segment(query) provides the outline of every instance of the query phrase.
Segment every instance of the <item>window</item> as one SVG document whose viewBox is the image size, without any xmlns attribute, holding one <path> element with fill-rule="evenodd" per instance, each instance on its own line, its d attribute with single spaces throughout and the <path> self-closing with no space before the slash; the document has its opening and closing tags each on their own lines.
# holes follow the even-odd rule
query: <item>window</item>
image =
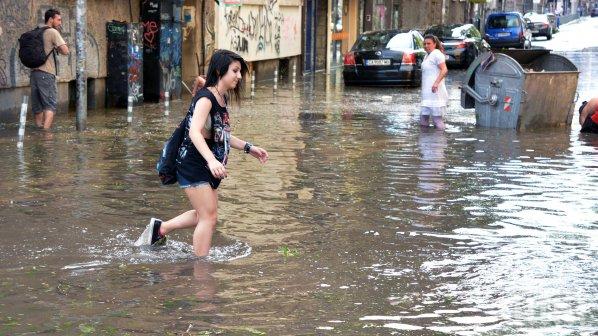
<svg viewBox="0 0 598 336">
<path fill-rule="evenodd" d="M 489 17 L 487 26 L 494 29 L 501 28 L 512 28 L 520 26 L 519 20 L 517 16 L 513 15 L 494 15 L 490 17 Z"/>
</svg>

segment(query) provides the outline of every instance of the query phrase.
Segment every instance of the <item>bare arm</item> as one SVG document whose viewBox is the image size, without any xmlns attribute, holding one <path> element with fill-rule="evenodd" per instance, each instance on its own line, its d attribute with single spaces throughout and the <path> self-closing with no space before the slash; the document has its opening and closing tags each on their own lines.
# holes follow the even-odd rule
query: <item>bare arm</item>
<svg viewBox="0 0 598 336">
<path fill-rule="evenodd" d="M 440 72 L 432 87 L 432 92 L 437 92 L 438 87 L 443 79 L 445 78 L 448 72 L 448 70 L 445 62 L 443 62 L 439 64 L 438 67 L 440 70 Z"/>
<path fill-rule="evenodd" d="M 202 156 L 206 161 L 213 176 L 217 178 L 223 178 L 227 176 L 226 170 L 223 164 L 216 159 L 206 142 L 204 137 L 201 132 L 204 127 L 212 106 L 211 101 L 207 98 L 200 98 L 196 105 L 189 130 L 189 135 L 194 145 Z"/>
<path fill-rule="evenodd" d="M 256 146 L 251 146 L 250 149 L 249 154 L 250 154 L 254 157 L 260 161 L 260 163 L 264 163 L 268 161 L 269 156 L 266 150 L 260 147 Z M 245 145 L 247 142 L 236 137 L 231 135 L 231 139 L 230 141 L 231 147 L 240 150 L 244 150 Z"/>
<path fill-rule="evenodd" d="M 67 45 L 65 44 L 63 45 L 59 45 L 61 46 L 56 47 L 56 49 L 59 53 L 63 55 L 67 55 L 69 54 L 69 50 Z"/>
<path fill-rule="evenodd" d="M 592 115 L 598 108 L 598 98 L 593 98 L 588 101 L 588 102 L 580 114 L 579 119 L 580 126 L 581 124 L 582 126 L 588 116 Z"/>
<path fill-rule="evenodd" d="M 195 95 L 198 90 L 205 86 L 205 81 L 206 83 L 205 77 L 202 75 L 199 76 L 198 75 L 194 81 L 194 82 L 192 90 L 192 95 Z"/>
</svg>

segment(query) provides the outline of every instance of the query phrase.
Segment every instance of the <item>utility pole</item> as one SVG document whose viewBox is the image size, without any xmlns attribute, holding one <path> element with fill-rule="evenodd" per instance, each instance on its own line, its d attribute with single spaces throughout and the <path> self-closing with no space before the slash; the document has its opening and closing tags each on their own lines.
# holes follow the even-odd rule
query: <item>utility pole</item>
<svg viewBox="0 0 598 336">
<path fill-rule="evenodd" d="M 87 113 L 87 77 L 85 67 L 86 63 L 85 40 L 87 31 L 86 22 L 86 0 L 76 0 L 76 89 L 77 93 L 76 112 L 76 129 L 79 131 L 84 131 L 86 127 Z"/>
</svg>

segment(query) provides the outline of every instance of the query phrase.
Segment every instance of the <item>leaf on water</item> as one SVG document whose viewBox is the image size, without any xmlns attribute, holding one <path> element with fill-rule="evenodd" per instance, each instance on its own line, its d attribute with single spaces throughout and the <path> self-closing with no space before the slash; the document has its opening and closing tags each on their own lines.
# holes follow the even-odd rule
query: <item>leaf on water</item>
<svg viewBox="0 0 598 336">
<path fill-rule="evenodd" d="M 287 246 L 281 246 L 280 248 L 279 246 L 278 253 L 279 253 L 283 255 L 283 257 L 295 257 L 299 255 L 299 251 L 296 249 L 291 249 Z"/>
<path fill-rule="evenodd" d="M 79 326 L 79 330 L 84 334 L 90 334 L 95 332 L 95 328 L 93 325 L 89 324 L 80 324 Z"/>
</svg>

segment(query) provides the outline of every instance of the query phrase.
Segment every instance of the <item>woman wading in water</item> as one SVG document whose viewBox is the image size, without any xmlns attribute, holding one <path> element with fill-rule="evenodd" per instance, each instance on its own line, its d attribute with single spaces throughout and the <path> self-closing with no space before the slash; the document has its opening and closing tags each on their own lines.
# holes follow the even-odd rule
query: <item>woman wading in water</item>
<svg viewBox="0 0 598 336">
<path fill-rule="evenodd" d="M 186 194 L 193 208 L 168 221 L 152 218 L 141 238 L 152 236 L 144 243 L 154 245 L 164 244 L 167 233 L 177 229 L 194 228 L 193 239 L 194 253 L 198 256 L 205 256 L 209 253 L 212 237 L 217 221 L 218 194 L 217 189 L 222 179 L 227 177 L 226 165 L 230 148 L 241 150 L 264 163 L 269 159 L 267 151 L 232 135 L 229 121 L 228 102 L 230 96 L 234 97 L 236 103 L 239 103 L 242 86 L 242 80 L 248 69 L 244 59 L 236 53 L 226 50 L 216 50 L 211 58 L 204 87 L 198 90 L 193 98 L 188 112 L 184 139 L 179 149 L 177 163 L 177 181 Z"/>
</svg>

